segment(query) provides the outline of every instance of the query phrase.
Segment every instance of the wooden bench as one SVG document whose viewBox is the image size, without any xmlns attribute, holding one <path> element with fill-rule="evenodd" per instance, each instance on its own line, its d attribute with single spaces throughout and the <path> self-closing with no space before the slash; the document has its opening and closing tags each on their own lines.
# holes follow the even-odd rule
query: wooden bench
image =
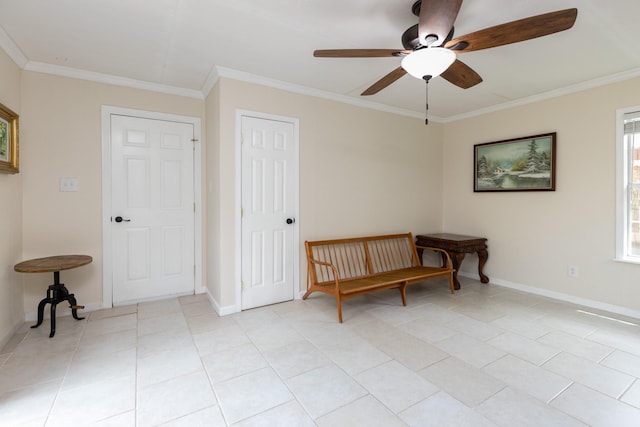
<svg viewBox="0 0 640 427">
<path fill-rule="evenodd" d="M 308 266 L 308 276 L 307 291 L 303 297 L 303 301 L 313 292 L 323 292 L 335 296 L 338 310 L 338 320 L 342 324 L 342 301 L 360 295 L 388 289 L 399 289 L 403 305 L 406 306 L 406 288 L 409 284 L 435 278 L 448 277 L 451 293 L 454 293 L 453 269 L 449 255 L 442 249 L 427 247 L 419 248 L 440 252 L 443 260 L 446 260 L 446 266 L 442 267 L 423 266 L 411 233 L 305 242 Z"/>
</svg>

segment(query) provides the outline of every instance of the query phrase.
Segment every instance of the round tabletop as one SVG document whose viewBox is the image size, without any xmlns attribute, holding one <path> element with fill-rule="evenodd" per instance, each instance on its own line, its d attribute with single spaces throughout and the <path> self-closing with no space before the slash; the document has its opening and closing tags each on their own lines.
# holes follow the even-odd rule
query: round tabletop
<svg viewBox="0 0 640 427">
<path fill-rule="evenodd" d="M 58 271 L 71 269 L 86 265 L 92 262 L 92 257 L 87 255 L 60 255 L 58 256 L 53 256 L 28 260 L 19 263 L 14 266 L 14 270 L 18 272 L 29 273 L 56 272 Z"/>
</svg>

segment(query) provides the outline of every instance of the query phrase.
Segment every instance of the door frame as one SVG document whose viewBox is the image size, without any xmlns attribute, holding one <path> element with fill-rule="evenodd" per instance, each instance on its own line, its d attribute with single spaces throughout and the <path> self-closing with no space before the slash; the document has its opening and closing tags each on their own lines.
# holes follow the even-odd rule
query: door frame
<svg viewBox="0 0 640 427">
<path fill-rule="evenodd" d="M 236 109 L 236 163 L 236 183 L 235 187 L 236 201 L 236 232 L 235 241 L 237 242 L 235 258 L 236 286 L 235 290 L 236 312 L 242 312 L 242 188 L 242 117 L 251 117 L 260 119 L 284 122 L 293 125 L 294 151 L 295 162 L 293 176 L 293 192 L 295 196 L 294 213 L 296 220 L 293 226 L 293 296 L 294 300 L 300 299 L 299 274 L 300 268 L 299 264 L 300 254 L 299 229 L 300 217 L 299 168 L 300 159 L 299 154 L 299 120 L 295 118 L 241 109 Z"/>
<path fill-rule="evenodd" d="M 113 307 L 113 270 L 111 224 L 112 207 L 111 202 L 111 115 L 119 115 L 147 119 L 178 122 L 192 124 L 194 128 L 194 136 L 196 140 L 193 151 L 194 161 L 193 177 L 194 181 L 194 201 L 195 205 L 194 220 L 194 261 L 195 265 L 194 290 L 195 294 L 204 293 L 205 289 L 202 284 L 203 271 L 202 258 L 202 156 L 202 142 L 201 119 L 197 117 L 185 116 L 110 106 L 103 105 L 101 109 L 102 143 L 102 229 L 103 243 L 102 247 L 103 291 L 103 299 L 102 304 L 103 308 Z"/>
</svg>

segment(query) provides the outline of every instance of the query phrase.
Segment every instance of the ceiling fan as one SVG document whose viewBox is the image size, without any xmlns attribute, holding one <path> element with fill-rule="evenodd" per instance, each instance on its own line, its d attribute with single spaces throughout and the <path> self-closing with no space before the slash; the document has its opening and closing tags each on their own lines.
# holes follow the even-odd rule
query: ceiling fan
<svg viewBox="0 0 640 427">
<path fill-rule="evenodd" d="M 371 95 L 377 93 L 408 73 L 417 78 L 424 79 L 428 83 L 431 78 L 440 75 L 446 80 L 464 90 L 482 82 L 482 78 L 469 66 L 457 59 L 456 54 L 485 49 L 519 42 L 567 30 L 573 26 L 577 16 L 577 8 L 566 9 L 534 16 L 483 29 L 454 39 L 454 23 L 462 4 L 462 0 L 417 0 L 412 7 L 412 13 L 419 17 L 418 23 L 405 31 L 402 36 L 403 49 L 349 49 L 315 50 L 314 57 L 349 58 L 380 57 L 402 57 L 401 66 L 387 74 L 364 91 L 361 95 Z"/>
</svg>

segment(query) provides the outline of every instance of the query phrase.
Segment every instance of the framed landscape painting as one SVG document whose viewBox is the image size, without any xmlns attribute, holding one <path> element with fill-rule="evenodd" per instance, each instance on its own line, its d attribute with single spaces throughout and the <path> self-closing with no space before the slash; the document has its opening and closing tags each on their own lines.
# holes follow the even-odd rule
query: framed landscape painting
<svg viewBox="0 0 640 427">
<path fill-rule="evenodd" d="M 18 173 L 18 115 L 0 103 L 0 173 Z"/>
<path fill-rule="evenodd" d="M 556 132 L 506 140 L 474 145 L 474 192 L 530 191 L 555 191 L 556 136 Z"/>
</svg>

